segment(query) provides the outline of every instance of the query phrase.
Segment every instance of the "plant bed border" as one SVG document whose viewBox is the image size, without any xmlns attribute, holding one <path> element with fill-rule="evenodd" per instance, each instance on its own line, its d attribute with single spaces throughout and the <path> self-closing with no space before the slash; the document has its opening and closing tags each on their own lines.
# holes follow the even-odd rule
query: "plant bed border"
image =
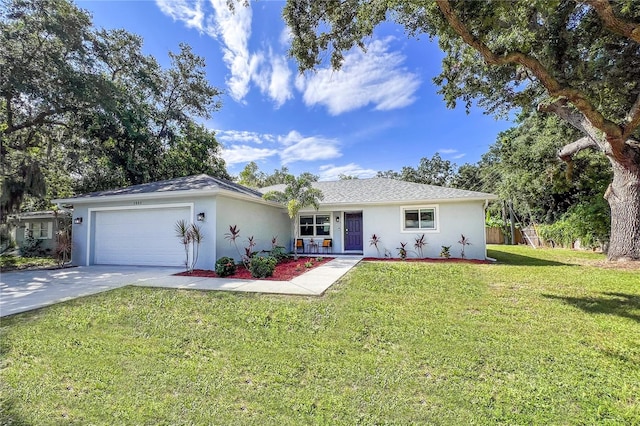
<svg viewBox="0 0 640 426">
<path fill-rule="evenodd" d="M 323 256 L 311 257 L 301 257 L 296 260 L 290 259 L 277 264 L 273 276 L 264 278 L 258 278 L 252 277 L 250 272 L 242 264 L 238 265 L 236 273 L 226 277 L 219 277 L 214 270 L 195 269 L 190 272 L 185 271 L 174 274 L 174 276 L 186 276 L 191 277 L 214 278 L 235 279 L 248 280 L 286 281 L 289 281 L 319 266 L 327 263 L 336 258 Z M 313 264 L 309 269 L 303 265 L 311 260 Z M 319 257 L 323 260 L 318 261 Z"/>
<path fill-rule="evenodd" d="M 406 262 L 429 263 L 459 263 L 482 264 L 493 264 L 496 262 L 489 260 L 472 259 L 460 258 L 408 258 L 404 259 L 398 258 L 384 258 L 370 257 L 366 257 L 361 260 L 366 261 L 371 261 L 394 262 Z"/>
</svg>

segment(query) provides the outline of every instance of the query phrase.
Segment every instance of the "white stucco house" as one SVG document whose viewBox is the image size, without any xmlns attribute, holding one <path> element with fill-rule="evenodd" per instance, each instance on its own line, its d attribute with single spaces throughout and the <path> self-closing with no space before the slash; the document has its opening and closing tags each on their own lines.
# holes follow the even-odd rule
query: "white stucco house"
<svg viewBox="0 0 640 426">
<path fill-rule="evenodd" d="M 72 263 L 76 265 L 108 264 L 180 266 L 184 264 L 184 249 L 175 234 L 175 224 L 180 219 L 200 225 L 204 236 L 196 268 L 213 269 L 216 260 L 222 256 L 239 257 L 236 250 L 224 236 L 233 224 L 240 229 L 239 247 L 245 247 L 248 236 L 253 236 L 257 244 L 255 250 L 269 250 L 273 236 L 277 238 L 280 245 L 292 250 L 294 242 L 292 227 L 285 206 L 261 198 L 264 192 L 285 189 L 282 185 L 257 190 L 206 175 L 198 175 L 113 190 L 97 192 L 53 201 L 62 206 L 73 206 L 73 247 Z M 425 257 L 438 257 L 443 245 L 450 246 L 453 258 L 460 255 L 459 235 L 464 234 L 472 244 L 465 247 L 465 257 L 472 259 L 486 259 L 485 226 L 485 209 L 488 201 L 497 198 L 492 194 L 418 184 L 382 178 L 313 182 L 324 194 L 319 210 L 305 209 L 295 221 L 304 252 L 322 251 L 322 241 L 330 238 L 332 254 L 360 254 L 366 257 L 377 257 L 386 254 L 398 258 L 400 242 L 406 242 L 410 257 L 416 257 L 415 239 L 424 233 L 426 242 L 422 252 Z M 380 240 L 377 249 L 369 243 L 374 233 Z"/>
</svg>

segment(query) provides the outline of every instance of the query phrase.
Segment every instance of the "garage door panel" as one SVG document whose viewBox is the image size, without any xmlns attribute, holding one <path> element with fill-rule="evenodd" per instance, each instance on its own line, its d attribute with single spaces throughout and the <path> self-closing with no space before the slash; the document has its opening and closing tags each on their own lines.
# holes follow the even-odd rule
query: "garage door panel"
<svg viewBox="0 0 640 426">
<path fill-rule="evenodd" d="M 97 211 L 95 215 L 95 251 L 94 264 L 136 265 L 181 266 L 184 261 L 184 249 L 175 234 L 175 223 L 181 219 L 188 222 L 190 217 L 190 210 L 187 206 L 177 208 L 167 208 Z"/>
</svg>

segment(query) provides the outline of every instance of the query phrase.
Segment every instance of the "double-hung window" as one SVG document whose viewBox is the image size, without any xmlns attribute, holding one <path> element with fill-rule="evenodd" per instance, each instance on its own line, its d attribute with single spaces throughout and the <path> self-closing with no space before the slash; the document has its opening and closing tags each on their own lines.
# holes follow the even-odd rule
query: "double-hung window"
<svg viewBox="0 0 640 426">
<path fill-rule="evenodd" d="M 437 206 L 427 206 L 423 207 L 408 207 L 402 208 L 402 230 L 407 232 L 412 231 L 435 231 L 438 229 L 437 210 Z"/>
<path fill-rule="evenodd" d="M 25 237 L 30 236 L 35 239 L 51 239 L 50 229 L 52 224 L 43 222 L 34 222 L 32 223 L 25 223 Z"/>
<path fill-rule="evenodd" d="M 299 225 L 300 230 L 299 235 L 302 237 L 318 237 L 329 236 L 331 233 L 331 216 L 327 214 L 316 214 L 314 215 L 301 215 Z"/>
</svg>

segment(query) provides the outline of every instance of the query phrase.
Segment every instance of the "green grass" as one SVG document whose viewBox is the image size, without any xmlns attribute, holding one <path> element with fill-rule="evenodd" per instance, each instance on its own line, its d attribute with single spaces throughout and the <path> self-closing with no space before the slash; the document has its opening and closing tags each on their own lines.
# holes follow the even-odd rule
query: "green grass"
<svg viewBox="0 0 640 426">
<path fill-rule="evenodd" d="M 0 271 L 4 272 L 7 271 L 39 267 L 48 267 L 57 266 L 56 260 L 50 257 L 36 257 L 30 258 L 11 255 L 0 255 Z"/>
<path fill-rule="evenodd" d="M 521 247 L 494 246 L 489 254 L 500 261 L 496 265 L 366 262 L 356 268 L 322 298 L 310 298 L 137 288 L 129 287 L 2 319 L 0 423 L 17 424 L 396 424 L 640 424 L 640 271 L 593 267 L 603 256 L 561 250 L 536 251 Z"/>
</svg>

